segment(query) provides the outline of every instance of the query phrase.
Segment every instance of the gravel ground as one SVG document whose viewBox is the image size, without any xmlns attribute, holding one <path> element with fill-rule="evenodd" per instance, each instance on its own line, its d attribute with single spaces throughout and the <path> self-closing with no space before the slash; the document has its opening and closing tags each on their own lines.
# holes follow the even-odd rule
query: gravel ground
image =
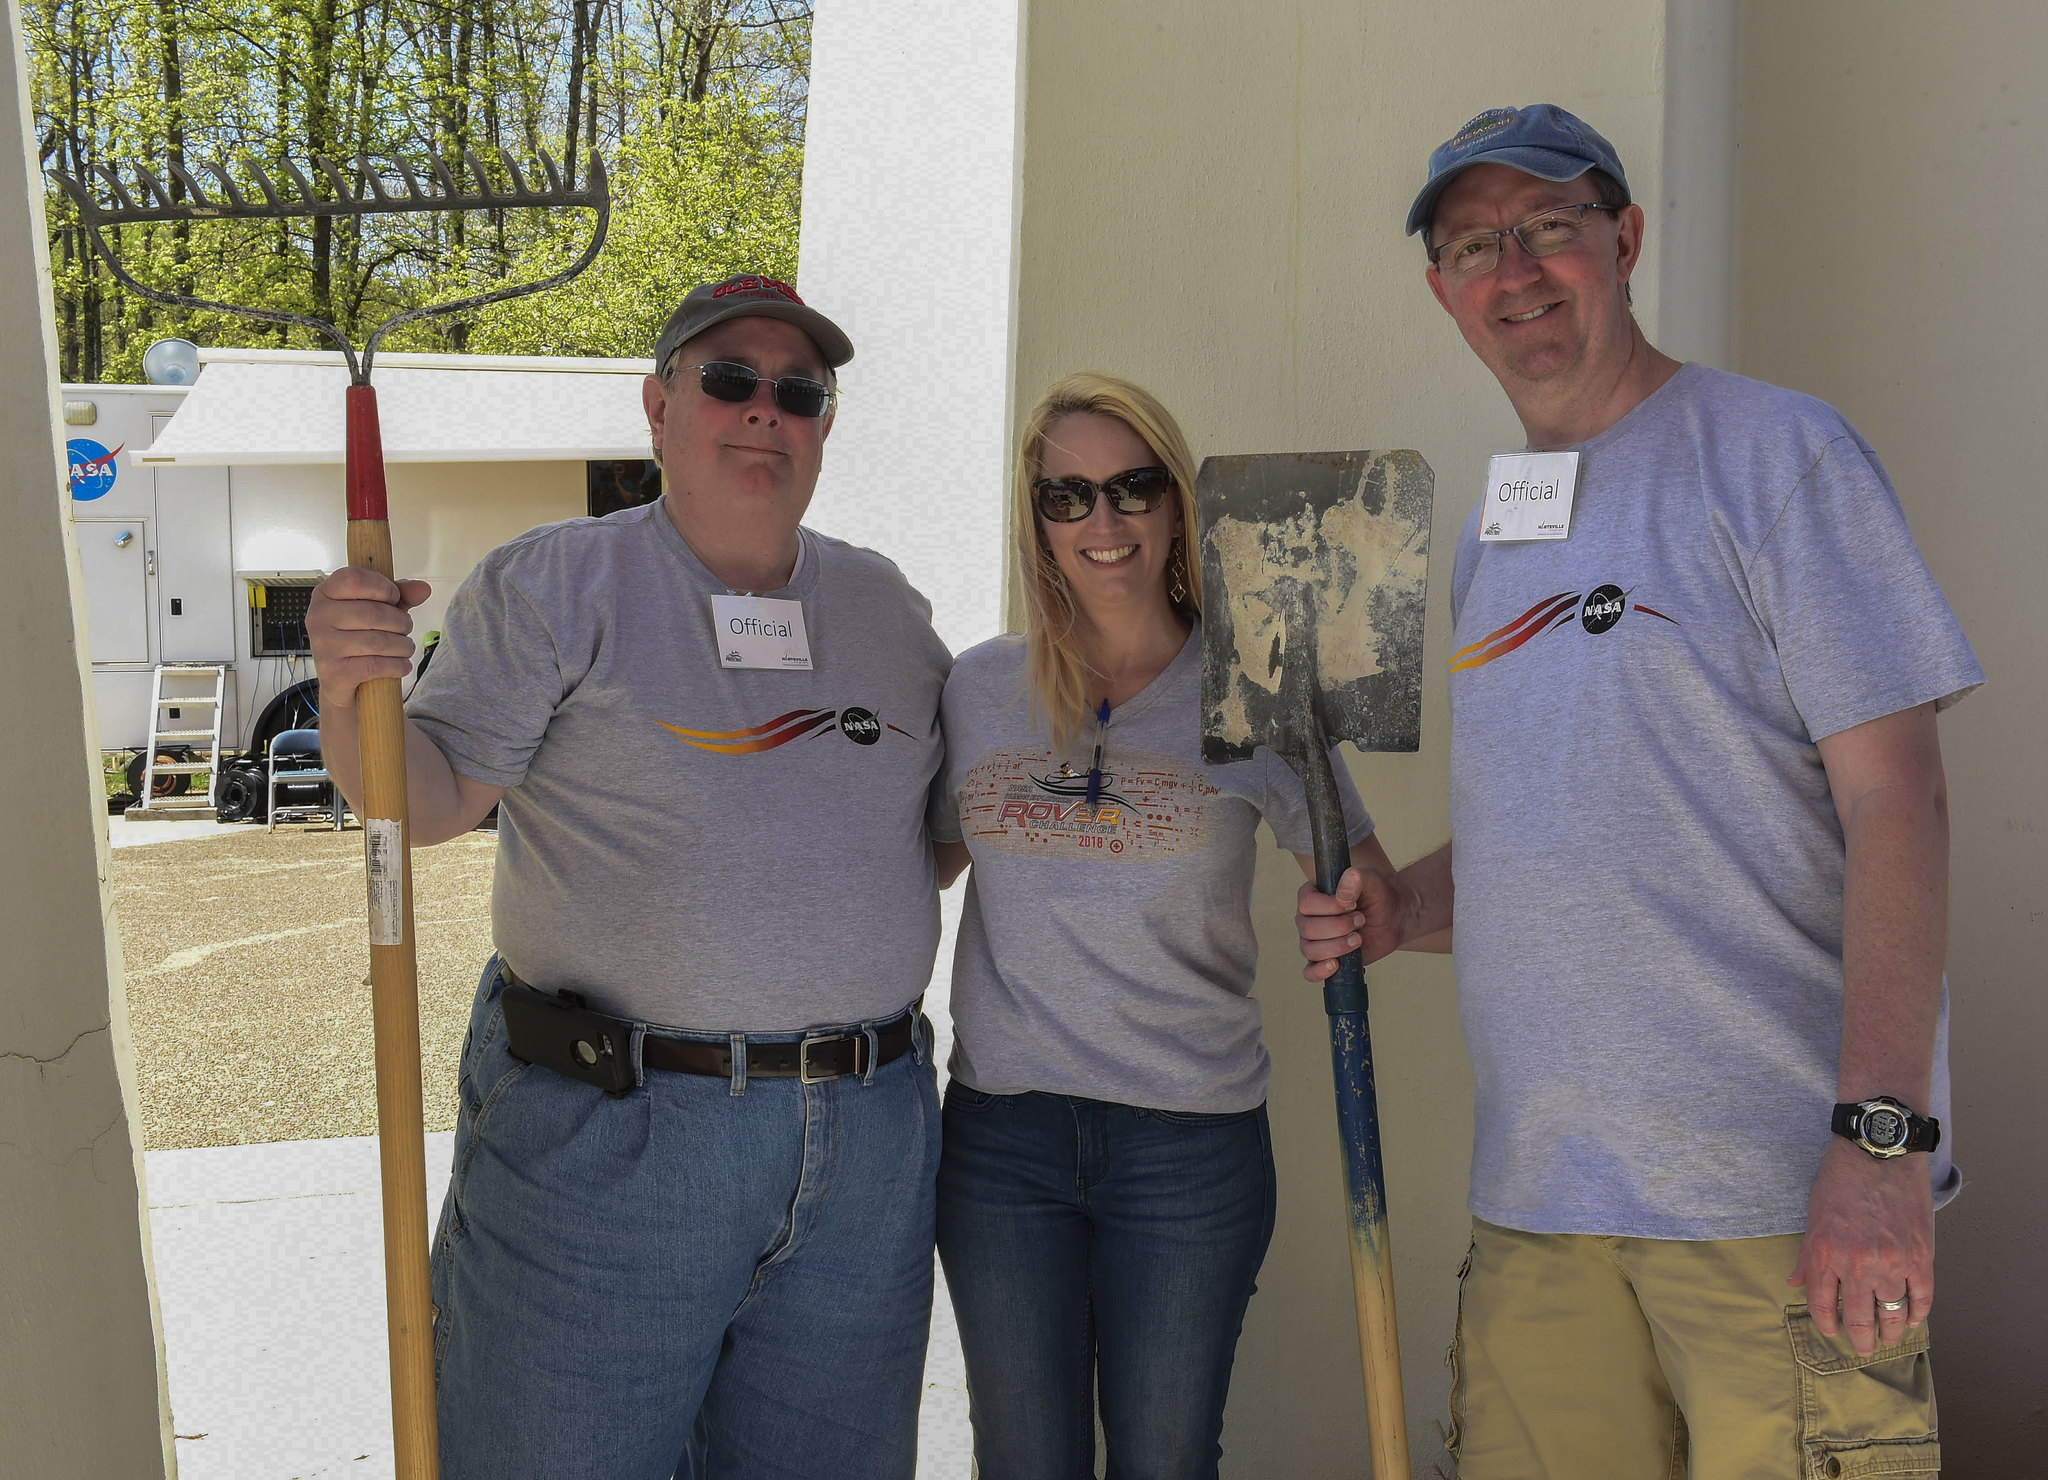
<svg viewBox="0 0 2048 1480">
<path fill-rule="evenodd" d="M 270 834 L 252 826 L 245 835 L 118 849 L 110 857 L 125 962 L 128 1004 L 147 1149 L 192 1148 L 374 1134 L 376 1127 L 362 834 L 291 826 Z M 413 855 L 426 1129 L 452 1130 L 456 1111 L 455 1068 L 477 977 L 491 949 L 489 907 L 496 835 L 474 833 Z"/>
</svg>

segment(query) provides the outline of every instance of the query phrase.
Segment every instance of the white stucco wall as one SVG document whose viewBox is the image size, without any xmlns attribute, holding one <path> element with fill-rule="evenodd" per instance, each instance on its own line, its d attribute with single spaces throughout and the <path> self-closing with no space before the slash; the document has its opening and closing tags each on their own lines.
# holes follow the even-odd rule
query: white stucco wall
<svg viewBox="0 0 2048 1480">
<path fill-rule="evenodd" d="M 147 1225 L 119 947 L 107 888 L 102 796 L 93 742 L 79 565 L 68 531 L 42 190 L 35 177 L 18 12 L 14 0 L 0 0 L 0 275 L 0 478 L 0 630 L 10 635 L 0 662 L 0 774 L 0 907 L 7 926 L 0 973 L 0 1391 L 0 1471 L 47 1477 L 161 1476 L 173 1469 L 159 1321 L 150 1285 Z"/>
<path fill-rule="evenodd" d="M 938 634 L 956 651 L 998 632 L 1010 329 L 1019 0 L 824 0 L 816 12 L 802 212 L 800 293 L 848 331 L 857 356 L 841 373 L 843 396 L 808 523 L 823 531 L 885 552 L 932 601 Z"/>
</svg>

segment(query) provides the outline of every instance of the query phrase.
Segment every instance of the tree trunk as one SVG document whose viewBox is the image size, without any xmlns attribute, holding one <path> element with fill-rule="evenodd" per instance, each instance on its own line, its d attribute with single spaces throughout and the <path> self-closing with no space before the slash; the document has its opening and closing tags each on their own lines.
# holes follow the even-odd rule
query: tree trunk
<svg viewBox="0 0 2048 1480">
<path fill-rule="evenodd" d="M 319 0 L 311 13 L 304 87 L 306 98 L 305 118 L 307 143 L 314 157 L 331 156 L 337 144 L 337 132 L 332 95 L 332 69 L 337 26 L 337 0 Z M 334 217 L 320 216 L 313 219 L 311 270 L 314 315 L 333 322 Z M 314 173 L 315 194 L 324 195 L 327 189 Z"/>
<path fill-rule="evenodd" d="M 163 94 L 167 156 L 172 165 L 185 168 L 185 127 L 178 9 L 177 0 L 155 0 L 163 67 Z M 176 290 L 191 293 L 193 286 L 190 268 L 190 221 L 171 222 L 174 268 L 173 279 Z M 176 172 L 170 172 L 169 189 L 173 201 L 183 201 L 187 192 Z"/>
<path fill-rule="evenodd" d="M 567 181 L 575 182 L 587 33 L 589 29 L 589 0 L 574 0 L 570 74 L 567 93 L 568 109 L 565 136 L 565 166 Z"/>
</svg>

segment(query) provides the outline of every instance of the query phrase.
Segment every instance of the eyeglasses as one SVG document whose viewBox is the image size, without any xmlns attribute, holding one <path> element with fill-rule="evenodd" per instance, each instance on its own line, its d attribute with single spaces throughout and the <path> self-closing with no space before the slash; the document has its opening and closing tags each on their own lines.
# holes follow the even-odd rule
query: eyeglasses
<svg viewBox="0 0 2048 1480">
<path fill-rule="evenodd" d="M 1076 522 L 1087 518 L 1095 507 L 1098 495 L 1106 496 L 1115 512 L 1126 515 L 1141 515 L 1157 509 L 1175 484 L 1171 473 L 1163 467 L 1154 466 L 1127 470 L 1098 484 L 1082 478 L 1040 478 L 1032 484 L 1038 513 L 1050 523 Z"/>
<path fill-rule="evenodd" d="M 744 364 L 716 361 L 703 364 L 673 367 L 671 375 L 690 369 L 700 370 L 700 387 L 707 396 L 730 403 L 744 403 L 752 398 L 764 377 Z M 806 377 L 784 376 L 768 382 L 777 406 L 794 416 L 813 418 L 823 416 L 832 404 L 835 391 L 828 385 Z"/>
<path fill-rule="evenodd" d="M 1584 203 L 1553 208 L 1503 230 L 1466 235 L 1430 248 L 1429 259 L 1444 274 L 1455 277 L 1477 276 L 1493 271 L 1500 262 L 1506 238 L 1512 235 L 1532 258 L 1544 258 L 1571 247 L 1583 237 L 1585 213 L 1594 209 L 1616 213 L 1618 208 L 1597 203 Z"/>
</svg>

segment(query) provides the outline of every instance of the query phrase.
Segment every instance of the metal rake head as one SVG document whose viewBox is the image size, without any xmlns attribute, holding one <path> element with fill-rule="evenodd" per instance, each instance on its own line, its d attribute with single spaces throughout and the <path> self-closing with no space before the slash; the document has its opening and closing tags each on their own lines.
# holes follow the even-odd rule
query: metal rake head
<svg viewBox="0 0 2048 1480">
<path fill-rule="evenodd" d="M 199 167 L 218 184 L 218 195 L 209 196 L 194 172 L 173 161 L 165 169 L 186 197 L 179 200 L 165 179 L 140 161 L 90 168 L 104 183 L 112 204 L 103 204 L 80 178 L 54 168 L 48 173 L 76 205 L 94 247 L 117 280 L 142 297 L 169 306 L 216 311 L 307 328 L 335 342 L 346 358 L 354 383 L 367 383 L 376 347 L 392 330 L 419 319 L 453 314 L 561 286 L 593 262 L 609 230 L 609 184 L 603 161 L 593 150 L 582 187 L 565 183 L 554 160 L 543 150 L 538 157 L 546 184 L 529 184 L 509 150 L 498 151 L 510 187 L 498 188 L 474 150 L 464 149 L 460 174 L 437 156 L 429 162 L 429 184 L 402 157 L 389 160 L 403 184 L 392 189 L 369 155 L 359 154 L 347 170 L 319 156 L 311 164 L 333 195 L 323 199 L 306 173 L 288 159 L 280 165 L 289 182 L 282 191 L 252 157 L 242 161 L 252 189 L 247 194 L 223 165 L 208 161 Z M 595 210 L 596 221 L 590 242 L 572 265 L 545 278 L 405 311 L 383 322 L 370 334 L 360 359 L 337 325 L 313 316 L 210 300 L 146 286 L 125 270 L 101 233 L 104 226 L 232 219 L 346 218 L 388 214 L 531 208 Z M 462 174 L 474 177 L 474 188 L 464 189 Z M 133 190 L 122 180 L 124 170 L 133 176 Z"/>
</svg>

